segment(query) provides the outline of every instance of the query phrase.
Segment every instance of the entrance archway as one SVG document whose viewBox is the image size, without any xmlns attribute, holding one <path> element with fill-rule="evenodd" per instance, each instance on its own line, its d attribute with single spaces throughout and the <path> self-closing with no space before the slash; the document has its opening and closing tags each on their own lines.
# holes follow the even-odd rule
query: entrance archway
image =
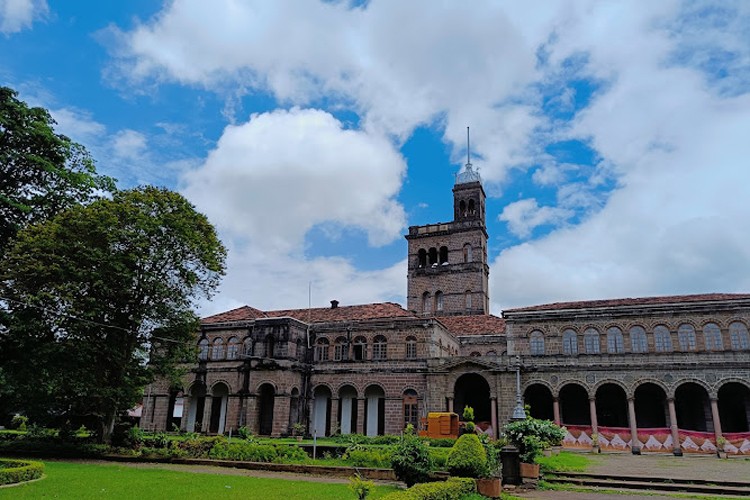
<svg viewBox="0 0 750 500">
<path fill-rule="evenodd" d="M 560 391 L 560 398 L 561 420 L 563 424 L 574 425 L 580 425 L 591 426 L 591 414 L 589 408 L 589 399 L 588 394 L 585 388 L 575 383 L 571 383 L 564 386 Z"/>
<path fill-rule="evenodd" d="M 355 388 L 349 385 L 348 385 L 341 388 L 339 392 L 339 414 L 340 418 L 339 425 L 340 431 L 342 435 L 355 433 L 357 428 L 357 393 Z"/>
<path fill-rule="evenodd" d="M 223 434 L 225 430 L 226 415 L 229 390 L 227 386 L 223 383 L 217 383 L 212 389 L 211 409 L 209 427 L 209 433 Z"/>
<path fill-rule="evenodd" d="M 668 409 L 665 391 L 659 386 L 653 383 L 648 382 L 640 385 L 636 388 L 634 395 L 634 401 L 636 417 L 636 424 L 638 428 L 663 428 L 668 426 L 667 421 Z"/>
<path fill-rule="evenodd" d="M 365 434 L 368 436 L 383 435 L 385 432 L 385 395 L 383 389 L 375 385 L 371 385 L 365 391 L 365 426 L 366 430 Z"/>
<path fill-rule="evenodd" d="M 610 383 L 605 383 L 598 388 L 596 392 L 596 408 L 598 425 L 605 427 L 628 427 L 628 416 L 627 397 L 623 388 L 616 384 Z"/>
<path fill-rule="evenodd" d="M 530 414 L 533 418 L 553 421 L 554 419 L 553 396 L 549 388 L 542 384 L 536 383 L 528 386 L 524 393 L 524 403 L 530 407 Z"/>
<path fill-rule="evenodd" d="M 718 395 L 718 406 L 722 431 L 730 433 L 743 432 L 750 432 L 750 389 L 746 386 L 737 382 L 725 383 L 719 390 Z"/>
<path fill-rule="evenodd" d="M 474 409 L 475 421 L 477 423 L 484 422 L 491 423 L 490 388 L 488 383 L 485 378 L 478 374 L 474 373 L 468 373 L 459 377 L 456 382 L 454 392 L 454 411 L 462 418 L 464 407 L 469 406 Z"/>
<path fill-rule="evenodd" d="M 319 386 L 315 388 L 313 398 L 313 425 L 311 431 L 314 435 L 321 436 L 326 436 L 330 425 L 331 403 L 331 392 L 329 388 L 325 386 Z"/>
<path fill-rule="evenodd" d="M 706 389 L 698 384 L 692 382 L 688 382 L 679 386 L 675 393 L 675 402 L 677 417 L 677 422 L 680 429 L 704 432 L 708 432 L 713 431 L 713 426 L 707 417 L 710 413 L 709 399 Z"/>
<path fill-rule="evenodd" d="M 205 408 L 206 396 L 206 387 L 201 383 L 196 383 L 190 388 L 190 392 L 189 396 L 190 400 L 189 404 L 186 428 L 187 432 L 201 432 L 203 429 L 203 425 L 202 421 Z"/>
<path fill-rule="evenodd" d="M 271 384 L 265 383 L 260 386 L 259 391 L 259 404 L 258 412 L 259 418 L 258 431 L 260 435 L 271 435 L 273 431 L 273 418 L 274 412 L 275 390 Z"/>
</svg>

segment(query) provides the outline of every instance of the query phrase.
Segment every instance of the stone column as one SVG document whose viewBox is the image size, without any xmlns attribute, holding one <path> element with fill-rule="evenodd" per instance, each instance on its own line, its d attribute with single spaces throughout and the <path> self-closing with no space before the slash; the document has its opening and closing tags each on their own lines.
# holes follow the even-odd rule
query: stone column
<svg viewBox="0 0 750 500">
<path fill-rule="evenodd" d="M 670 427 L 673 443 L 673 454 L 676 456 L 682 456 L 682 452 L 680 444 L 679 437 L 677 422 L 676 411 L 675 407 L 674 398 L 668 398 L 667 401 L 670 420 Z"/>
<path fill-rule="evenodd" d="M 454 411 L 453 406 L 453 397 L 447 397 L 447 402 L 448 412 L 452 412 Z"/>
<path fill-rule="evenodd" d="M 598 422 L 596 410 L 596 399 L 591 397 L 589 401 L 590 405 L 590 416 L 592 429 L 592 433 L 598 434 Z"/>
<path fill-rule="evenodd" d="M 364 407 L 364 398 L 357 398 L 352 400 L 352 404 L 356 406 L 352 410 L 357 412 L 356 433 L 361 434 L 365 434 L 364 422 L 365 418 Z"/>
<path fill-rule="evenodd" d="M 491 409 L 491 419 L 492 433 L 490 437 L 495 440 L 498 435 L 498 431 L 497 408 L 497 397 L 490 397 Z"/>
<path fill-rule="evenodd" d="M 634 396 L 627 399 L 628 405 L 629 423 L 631 435 L 631 450 L 633 454 L 640 454 L 641 450 L 641 444 L 638 439 L 637 430 L 637 425 L 635 409 Z"/>
<path fill-rule="evenodd" d="M 553 400 L 553 413 L 554 423 L 559 426 L 562 425 L 561 422 L 560 408 L 559 399 L 558 397 L 554 397 Z"/>
<path fill-rule="evenodd" d="M 212 396 L 206 394 L 205 399 L 204 411 L 203 413 L 201 422 L 202 426 L 200 432 L 208 432 L 210 425 L 210 421 L 212 405 Z"/>
<path fill-rule="evenodd" d="M 720 417 L 718 407 L 718 399 L 713 397 L 710 400 L 711 409 L 714 431 L 716 440 L 717 448 L 719 447 L 719 443 L 722 437 L 722 430 L 720 421 Z"/>
<path fill-rule="evenodd" d="M 340 432 L 339 423 L 340 418 L 339 411 L 339 398 L 330 398 L 331 409 L 330 420 L 328 432 L 328 435 L 331 436 L 335 435 L 336 431 Z"/>
</svg>

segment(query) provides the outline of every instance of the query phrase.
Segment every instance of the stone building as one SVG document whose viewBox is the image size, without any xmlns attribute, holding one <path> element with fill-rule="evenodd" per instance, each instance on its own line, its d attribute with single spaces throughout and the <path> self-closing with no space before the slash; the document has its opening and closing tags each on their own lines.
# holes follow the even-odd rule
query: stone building
<svg viewBox="0 0 750 500">
<path fill-rule="evenodd" d="M 716 453 L 717 443 L 733 453 L 750 455 L 750 294 L 713 294 L 558 303 L 506 310 L 500 317 L 489 314 L 489 300 L 485 195 L 478 173 L 469 166 L 455 180 L 453 221 L 408 228 L 408 308 L 390 302 L 347 306 L 331 300 L 331 307 L 265 311 L 246 306 L 205 318 L 197 335 L 198 358 L 179 388 L 156 382 L 146 390 L 141 427 L 169 431 L 173 426 L 209 433 L 228 433 L 244 426 L 255 434 L 276 436 L 290 433 L 294 424 L 302 424 L 307 432 L 321 436 L 337 433 L 398 434 L 410 422 L 418 428 L 428 411 L 456 411 L 472 405 L 480 429 L 494 436 L 523 399 L 534 416 L 551 419 L 567 427 L 565 446 L 630 451 Z"/>
</svg>

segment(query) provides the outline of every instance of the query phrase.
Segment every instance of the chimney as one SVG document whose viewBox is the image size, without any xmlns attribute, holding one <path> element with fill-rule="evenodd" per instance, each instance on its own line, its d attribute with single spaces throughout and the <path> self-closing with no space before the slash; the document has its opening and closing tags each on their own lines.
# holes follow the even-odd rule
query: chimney
<svg viewBox="0 0 750 500">
<path fill-rule="evenodd" d="M 337 300 L 332 300 L 330 301 L 331 305 L 331 309 L 336 309 L 338 307 L 339 303 L 339 301 Z"/>
</svg>

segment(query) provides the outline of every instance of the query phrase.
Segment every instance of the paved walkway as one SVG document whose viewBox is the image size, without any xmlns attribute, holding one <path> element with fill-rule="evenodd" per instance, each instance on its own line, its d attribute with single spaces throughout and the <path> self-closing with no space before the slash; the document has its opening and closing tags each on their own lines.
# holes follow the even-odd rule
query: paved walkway
<svg viewBox="0 0 750 500">
<path fill-rule="evenodd" d="M 688 455 L 681 457 L 675 457 L 671 455 L 649 454 L 638 456 L 627 454 L 603 454 L 599 455 L 588 455 L 595 461 L 586 472 L 601 474 L 648 477 L 657 477 L 673 479 L 705 479 L 720 484 L 727 481 L 750 481 L 750 459 L 744 458 L 719 459 L 712 456 L 698 456 Z M 625 497 L 618 494 L 595 493 L 567 491 L 526 491 L 512 494 L 528 499 L 543 500 L 598 500 L 624 498 L 628 500 L 653 499 L 669 499 L 674 500 L 674 496 L 667 496 L 663 494 L 643 492 L 634 494 L 630 493 Z"/>
</svg>

